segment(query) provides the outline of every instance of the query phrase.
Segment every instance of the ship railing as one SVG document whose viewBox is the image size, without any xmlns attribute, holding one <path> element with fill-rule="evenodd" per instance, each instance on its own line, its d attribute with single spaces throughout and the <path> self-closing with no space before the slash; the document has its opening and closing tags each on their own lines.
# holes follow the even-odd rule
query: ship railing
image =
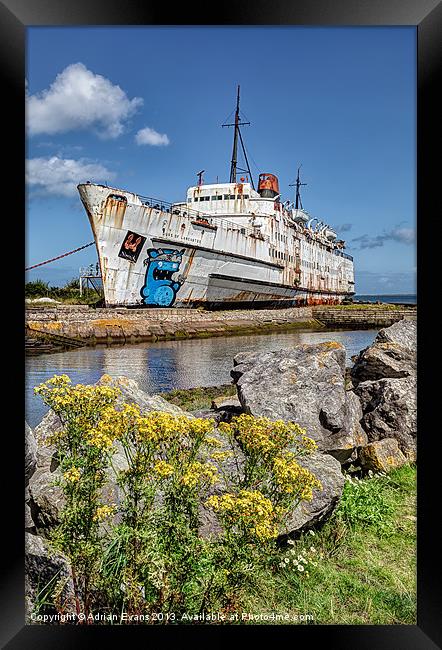
<svg viewBox="0 0 442 650">
<path fill-rule="evenodd" d="M 336 249 L 332 252 L 336 255 L 342 257 L 351 261 L 353 261 L 353 257 L 350 255 L 340 250 Z"/>
<path fill-rule="evenodd" d="M 230 230 L 237 231 L 246 236 L 250 236 L 265 241 L 270 241 L 269 237 L 261 234 L 260 229 L 242 225 L 206 212 L 198 211 L 191 208 L 179 208 L 176 204 L 149 197 L 138 195 L 143 205 L 151 208 L 177 216 L 188 218 L 192 220 L 197 220 L 203 218 L 208 220 L 211 224 L 220 226 L 225 230 Z"/>
</svg>

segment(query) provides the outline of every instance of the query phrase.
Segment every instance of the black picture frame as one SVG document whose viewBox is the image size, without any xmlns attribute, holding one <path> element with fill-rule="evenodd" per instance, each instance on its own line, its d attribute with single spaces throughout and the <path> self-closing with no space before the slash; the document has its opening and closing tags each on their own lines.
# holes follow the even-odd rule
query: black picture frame
<svg viewBox="0 0 442 650">
<path fill-rule="evenodd" d="M 426 384 L 423 371 L 425 356 L 430 354 L 430 341 L 424 330 L 425 316 L 431 290 L 433 298 L 437 280 L 426 268 L 432 257 L 430 243 L 434 238 L 429 223 L 432 216 L 438 216 L 432 209 L 438 189 L 438 167 L 436 153 L 440 131 L 440 103 L 436 100 L 442 28 L 442 6 L 439 0 L 274 0 L 245 0 L 237 4 L 214 5 L 210 12 L 207 4 L 200 1 L 170 5 L 138 0 L 3 0 L 0 4 L 0 58 L 3 77 L 3 159 L 7 161 L 3 200 L 3 219 L 10 218 L 14 206 L 14 230 L 20 208 L 25 205 L 24 176 L 24 153 L 25 36 L 27 27 L 41 25 L 258 25 L 379 26 L 410 25 L 416 27 L 418 47 L 417 198 L 419 320 L 418 333 L 419 362 L 418 367 L 418 417 L 420 436 L 418 440 L 419 469 L 418 474 L 418 624 L 414 626 L 291 626 L 274 630 L 271 626 L 258 626 L 260 636 L 288 634 L 287 640 L 292 644 L 324 643 L 327 648 L 368 650 L 383 648 L 398 650 L 432 649 L 442 646 L 440 567 L 437 499 L 440 456 L 437 452 L 438 423 L 424 416 L 438 398 L 430 382 Z M 178 628 L 37 626 L 25 625 L 24 600 L 23 467 L 24 442 L 22 421 L 17 410 L 11 424 L 5 425 L 8 400 L 4 400 L 4 445 L 2 518 L 5 523 L 1 596 L 1 644 L 8 648 L 67 648 L 95 646 L 109 636 L 116 643 L 137 641 L 152 647 L 171 640 L 178 631 L 180 643 L 189 640 L 189 634 L 201 636 L 215 632 L 219 640 L 234 634 L 236 640 L 244 639 L 257 628 L 253 626 L 182 626 Z M 11 279 L 17 281 L 15 308 L 8 311 L 7 326 L 16 335 L 18 349 L 22 350 L 23 317 L 21 276 L 16 272 Z M 4 362 L 4 372 L 13 391 L 19 392 L 23 379 L 23 365 Z M 14 263 L 24 265 L 24 249 L 21 256 L 17 253 Z"/>
</svg>

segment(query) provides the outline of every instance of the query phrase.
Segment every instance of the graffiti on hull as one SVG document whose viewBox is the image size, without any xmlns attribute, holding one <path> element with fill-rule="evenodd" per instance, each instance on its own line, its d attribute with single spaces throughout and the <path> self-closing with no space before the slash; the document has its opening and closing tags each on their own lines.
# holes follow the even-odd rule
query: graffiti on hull
<svg viewBox="0 0 442 650">
<path fill-rule="evenodd" d="M 179 270 L 185 249 L 179 250 L 175 249 L 157 248 L 152 248 L 147 250 L 147 257 L 144 263 L 146 270 L 145 282 L 140 292 L 143 300 L 142 301 L 144 305 L 148 305 L 166 307 L 172 306 L 175 300 L 177 293 L 184 281 L 173 278 L 173 274 Z"/>
<path fill-rule="evenodd" d="M 118 256 L 129 261 L 134 263 L 137 262 L 138 258 L 146 240 L 146 238 L 136 233 L 128 230 L 126 236 L 121 246 Z"/>
</svg>

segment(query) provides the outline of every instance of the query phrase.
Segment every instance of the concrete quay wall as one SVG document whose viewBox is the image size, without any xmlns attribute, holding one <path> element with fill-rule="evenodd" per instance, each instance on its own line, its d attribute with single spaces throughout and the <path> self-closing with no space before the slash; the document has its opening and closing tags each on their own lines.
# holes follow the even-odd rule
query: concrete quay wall
<svg viewBox="0 0 442 650">
<path fill-rule="evenodd" d="M 65 337 L 83 341 L 87 344 L 118 342 L 118 343 L 228 335 L 236 333 L 255 333 L 263 331 L 294 327 L 323 327 L 318 321 L 314 320 L 311 307 L 305 307 L 275 310 L 242 310 L 209 312 L 191 309 L 166 308 L 150 309 L 93 309 L 82 306 L 64 307 L 28 308 L 26 312 L 26 329 L 28 334 L 32 336 L 32 331 L 46 334 L 50 336 Z"/>
<path fill-rule="evenodd" d="M 396 322 L 405 319 L 417 320 L 417 311 L 416 307 L 392 308 L 388 308 L 380 306 L 366 307 L 358 309 L 352 306 L 337 308 L 332 306 L 328 307 L 317 306 L 312 308 L 314 318 L 321 322 L 326 328 L 375 329 L 379 329 L 390 326 Z"/>
</svg>

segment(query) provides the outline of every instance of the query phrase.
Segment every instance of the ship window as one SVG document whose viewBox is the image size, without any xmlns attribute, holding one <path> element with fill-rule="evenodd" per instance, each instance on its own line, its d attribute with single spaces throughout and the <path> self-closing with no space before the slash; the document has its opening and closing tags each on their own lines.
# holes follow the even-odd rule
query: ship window
<svg viewBox="0 0 442 650">
<path fill-rule="evenodd" d="M 122 202 L 127 203 L 127 198 L 123 196 L 114 194 L 110 194 L 108 197 L 108 199 L 112 199 L 117 201 L 121 201 Z"/>
<path fill-rule="evenodd" d="M 245 199 L 248 199 L 249 197 L 249 195 L 243 195 L 244 200 Z"/>
<path fill-rule="evenodd" d="M 229 195 L 225 194 L 227 195 L 224 195 L 224 200 L 228 200 L 229 199 Z"/>
<path fill-rule="evenodd" d="M 230 195 L 230 199 L 235 199 L 235 195 Z"/>
</svg>

